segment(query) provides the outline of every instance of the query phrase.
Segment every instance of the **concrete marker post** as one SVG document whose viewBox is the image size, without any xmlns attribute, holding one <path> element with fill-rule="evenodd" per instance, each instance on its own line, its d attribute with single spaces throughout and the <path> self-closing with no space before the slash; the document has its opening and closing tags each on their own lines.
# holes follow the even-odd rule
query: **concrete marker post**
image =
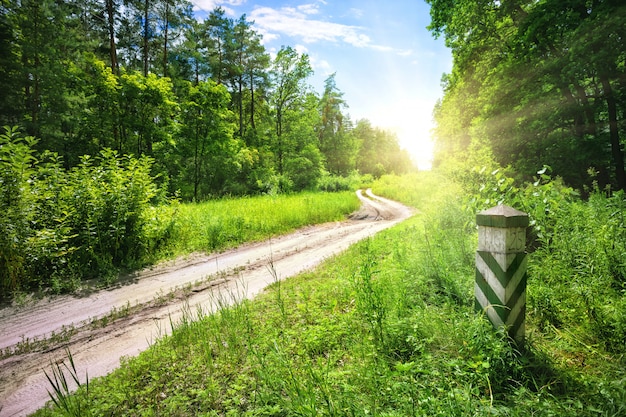
<svg viewBox="0 0 626 417">
<path fill-rule="evenodd" d="M 477 213 L 476 220 L 478 227 L 478 248 L 476 256 L 475 306 L 476 311 L 485 313 L 495 328 L 505 327 L 512 338 L 517 342 L 523 342 L 525 335 L 526 290 L 527 276 L 526 231 L 529 221 L 527 214 L 507 206 L 501 205 Z"/>
</svg>

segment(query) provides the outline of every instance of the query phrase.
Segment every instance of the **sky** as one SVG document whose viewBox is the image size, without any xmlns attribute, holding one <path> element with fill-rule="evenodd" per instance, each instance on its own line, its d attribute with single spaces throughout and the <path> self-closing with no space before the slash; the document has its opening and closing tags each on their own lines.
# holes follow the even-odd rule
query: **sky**
<svg viewBox="0 0 626 417">
<path fill-rule="evenodd" d="M 324 80 L 335 72 L 336 87 L 342 92 L 348 107 L 344 110 L 354 122 L 367 118 L 375 127 L 396 132 L 401 146 L 409 152 L 420 169 L 429 169 L 432 156 L 431 130 L 433 126 L 432 111 L 438 99 L 442 98 L 441 76 L 451 71 L 452 63 L 451 53 L 444 45 L 443 39 L 435 40 L 426 28 L 430 22 L 429 7 L 424 0 L 191 0 L 196 17 L 201 20 L 216 7 L 221 6 L 231 18 L 238 18 L 245 13 L 248 21 L 254 22 L 254 27 L 263 37 L 264 47 L 273 55 L 283 46 L 291 46 L 301 53 L 307 53 L 315 73 L 308 82 L 319 94 L 323 93 Z"/>
</svg>

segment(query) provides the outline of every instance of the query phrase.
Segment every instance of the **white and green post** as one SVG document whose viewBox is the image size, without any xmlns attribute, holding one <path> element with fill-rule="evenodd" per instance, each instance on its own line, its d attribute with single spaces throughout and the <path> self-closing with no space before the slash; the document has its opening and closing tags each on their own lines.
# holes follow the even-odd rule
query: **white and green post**
<svg viewBox="0 0 626 417">
<path fill-rule="evenodd" d="M 512 338 L 518 342 L 523 342 L 525 335 L 526 289 L 527 277 L 526 230 L 529 223 L 527 214 L 507 206 L 500 205 L 476 214 L 476 219 L 478 227 L 478 247 L 476 258 L 475 309 L 484 313 L 496 328 L 505 327 Z"/>
</svg>

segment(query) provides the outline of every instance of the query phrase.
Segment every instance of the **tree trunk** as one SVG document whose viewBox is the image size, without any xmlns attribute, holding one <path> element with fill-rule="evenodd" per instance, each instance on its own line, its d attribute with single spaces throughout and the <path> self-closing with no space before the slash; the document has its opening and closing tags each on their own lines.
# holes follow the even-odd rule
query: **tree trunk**
<svg viewBox="0 0 626 417">
<path fill-rule="evenodd" d="M 574 84 L 578 95 L 583 107 L 583 111 L 585 115 L 586 120 L 585 127 L 585 133 L 595 136 L 597 133 L 595 116 L 594 111 L 590 103 L 585 90 L 577 81 Z"/>
<path fill-rule="evenodd" d="M 108 19 L 108 28 L 110 44 L 110 51 L 111 67 L 113 74 L 119 76 L 119 66 L 117 58 L 116 46 L 115 39 L 115 30 L 114 26 L 115 22 L 114 15 L 114 0 L 106 0 L 106 4 Z"/>
<path fill-rule="evenodd" d="M 250 88 L 251 96 L 250 115 L 250 119 L 251 127 L 253 131 L 256 131 L 255 120 L 255 104 L 254 85 L 254 81 L 253 72 L 251 69 L 250 76 Z"/>
<path fill-rule="evenodd" d="M 282 109 L 279 105 L 277 108 L 276 121 L 277 148 L 278 166 L 278 170 L 279 174 L 283 175 L 283 162 L 282 129 Z"/>
<path fill-rule="evenodd" d="M 624 156 L 620 141 L 619 135 L 617 115 L 617 106 L 611 85 L 608 78 L 604 73 L 600 77 L 607 105 L 609 120 L 610 139 L 612 156 L 615 166 L 615 172 L 618 189 L 626 191 L 626 173 L 624 167 Z"/>
<path fill-rule="evenodd" d="M 199 131 L 198 120 L 200 119 L 199 115 L 195 122 L 196 124 L 195 128 L 194 155 L 194 177 L 193 181 L 194 185 L 194 201 L 198 202 L 198 190 L 200 179 L 200 172 L 199 163 L 200 165 L 199 156 L 199 144 L 198 146 L 199 138 Z"/>
<path fill-rule="evenodd" d="M 166 77 L 168 76 L 167 72 L 168 50 L 168 38 L 169 16 L 169 0 L 165 0 L 165 9 L 164 32 L 164 36 L 163 59 L 163 76 Z"/>
<path fill-rule="evenodd" d="M 144 10 L 143 45 L 142 51 L 143 57 L 143 74 L 146 78 L 148 74 L 148 56 L 149 24 L 149 20 L 148 22 L 149 14 L 149 0 L 145 0 L 144 5 Z"/>
<path fill-rule="evenodd" d="M 577 101 L 567 85 L 564 85 L 561 89 L 566 101 L 573 118 L 575 136 L 581 141 L 584 136 L 584 116 Z"/>
<path fill-rule="evenodd" d="M 239 75 L 238 86 L 238 91 L 239 95 L 238 99 L 239 111 L 239 134 L 240 138 L 243 138 L 244 133 L 244 129 L 243 106 L 243 72 Z"/>
</svg>

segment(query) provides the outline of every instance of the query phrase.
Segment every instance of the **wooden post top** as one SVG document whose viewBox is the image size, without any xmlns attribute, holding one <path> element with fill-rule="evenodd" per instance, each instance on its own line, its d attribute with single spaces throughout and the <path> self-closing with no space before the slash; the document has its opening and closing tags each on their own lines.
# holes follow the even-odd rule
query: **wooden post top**
<svg viewBox="0 0 626 417">
<path fill-rule="evenodd" d="M 499 228 L 504 228 L 527 227 L 529 224 L 528 214 L 505 205 L 499 205 L 480 212 L 476 216 L 476 221 L 478 226 L 494 227 Z"/>
</svg>

